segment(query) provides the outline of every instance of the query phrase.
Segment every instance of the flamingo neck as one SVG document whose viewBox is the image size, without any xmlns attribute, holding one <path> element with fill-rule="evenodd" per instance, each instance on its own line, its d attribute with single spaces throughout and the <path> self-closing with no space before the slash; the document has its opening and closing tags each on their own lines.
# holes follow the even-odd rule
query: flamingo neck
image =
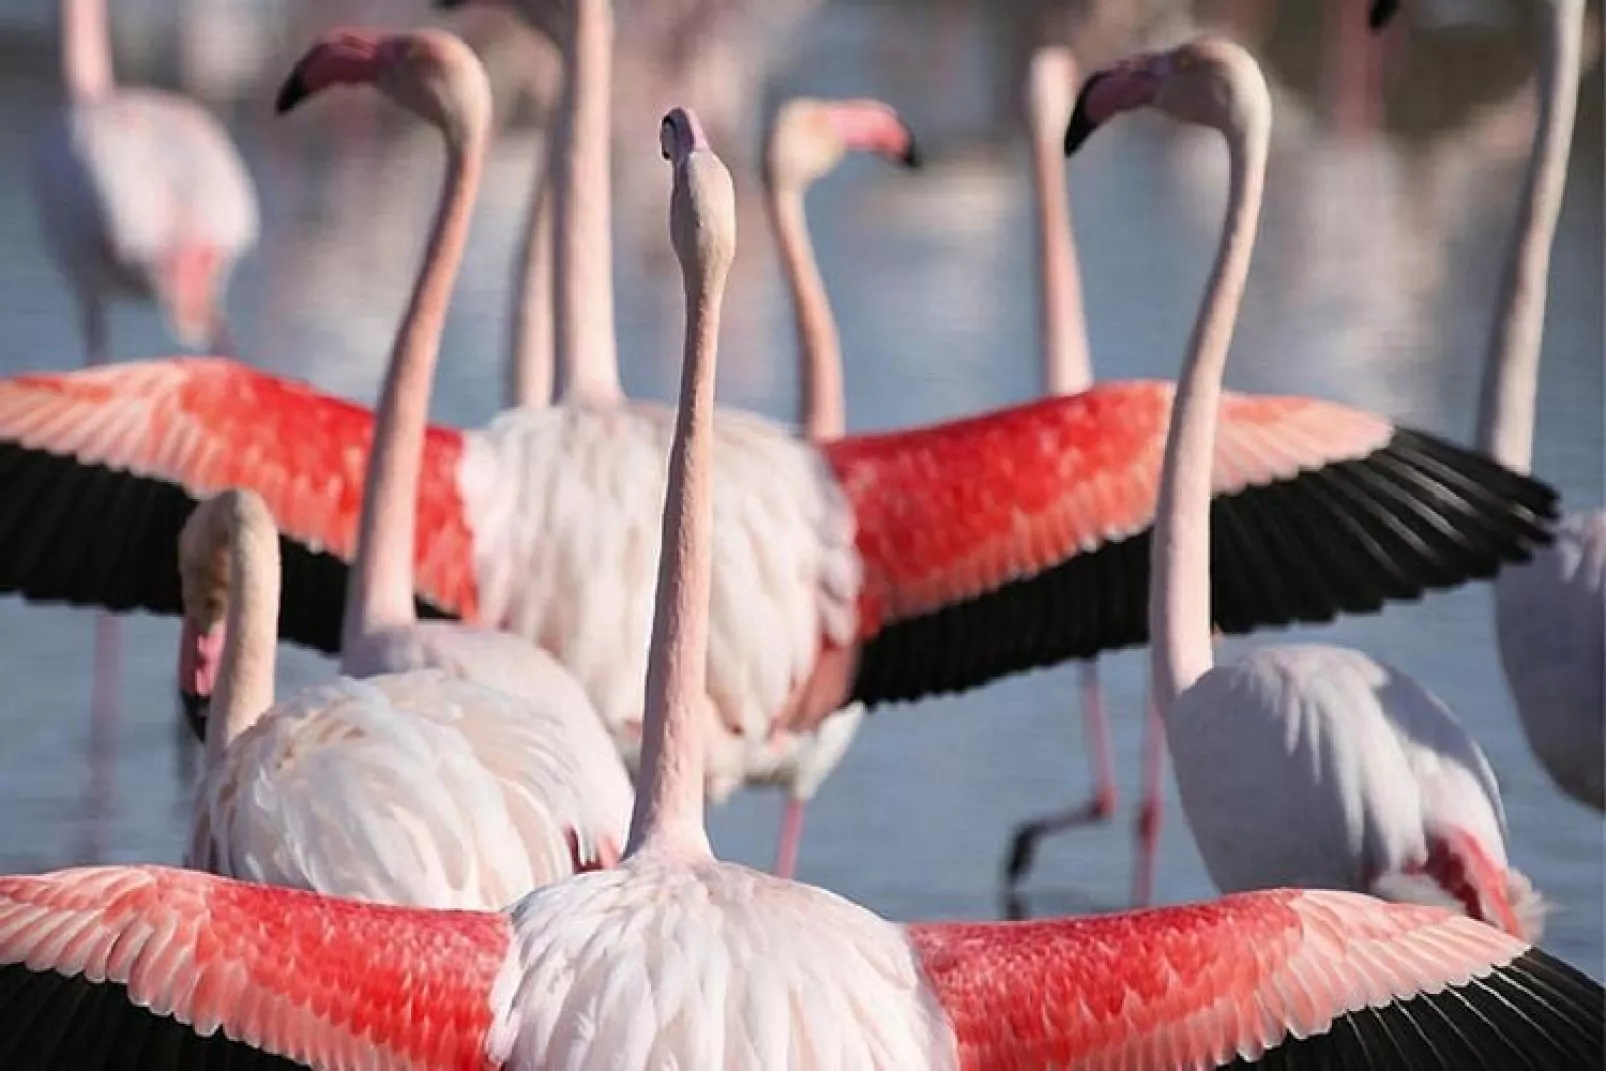
<svg viewBox="0 0 1606 1071">
<path fill-rule="evenodd" d="M 707 279 L 687 286 L 687 338 L 675 434 L 671 450 L 653 628 L 647 679 L 642 758 L 643 782 L 637 795 L 626 854 L 651 845 L 701 857 L 711 855 L 704 825 L 705 764 L 703 726 L 710 717 L 705 682 L 711 590 L 712 455 L 714 392 L 722 287 Z"/>
<path fill-rule="evenodd" d="M 114 79 L 109 28 L 105 0 L 61 0 L 60 15 L 61 56 L 64 85 L 69 99 L 76 102 L 90 101 L 108 94 L 114 88 Z"/>
<path fill-rule="evenodd" d="M 432 380 L 451 294 L 463 255 L 482 168 L 486 138 L 483 123 L 463 136 L 448 135 L 447 177 L 428 241 L 426 256 L 398 331 L 379 401 L 359 523 L 355 568 L 347 592 L 342 632 L 343 647 L 375 628 L 404 626 L 415 622 L 413 566 L 416 535 L 416 510 Z"/>
<path fill-rule="evenodd" d="M 838 438 L 845 433 L 845 406 L 841 349 L 838 331 L 809 237 L 804 204 L 805 189 L 793 183 L 771 183 L 767 202 L 792 303 L 799 354 L 799 422 L 809 440 L 820 441 Z"/>
<path fill-rule="evenodd" d="M 261 503 L 234 493 L 209 500 L 222 514 L 211 525 L 212 538 L 228 547 L 228 589 L 223 646 L 215 689 L 211 698 L 205 747 L 208 768 L 220 760 L 229 745 L 254 725 L 273 703 L 281 571 L 277 529 Z M 210 557 L 216 545 L 206 551 Z"/>
<path fill-rule="evenodd" d="M 622 400 L 614 330 L 610 211 L 611 68 L 614 27 L 609 0 L 577 0 L 571 39 L 566 42 L 563 114 L 564 151 L 556 169 L 554 262 L 555 326 L 560 397 L 590 402 L 613 403 Z"/>
<path fill-rule="evenodd" d="M 551 404 L 554 369 L 553 302 L 554 295 L 552 214 L 553 186 L 561 141 L 563 120 L 561 115 L 545 135 L 541 161 L 529 206 L 523 242 L 516 261 L 514 286 L 515 300 L 510 333 L 505 402 L 509 408 L 540 408 Z"/>
<path fill-rule="evenodd" d="M 1038 93 L 1028 89 L 1027 106 L 1039 281 L 1039 318 L 1045 394 L 1059 396 L 1083 392 L 1094 384 L 1078 265 L 1074 247 L 1074 231 L 1066 185 L 1066 170 L 1061 143 L 1064 130 L 1070 118 L 1068 106 L 1055 115 Z"/>
<path fill-rule="evenodd" d="M 1535 137 L 1519 201 L 1518 221 L 1503 271 L 1484 371 L 1477 428 L 1477 446 L 1511 469 L 1526 473 L 1531 468 L 1536 400 L 1551 249 L 1563 196 L 1577 101 L 1584 6 L 1582 0 L 1554 0 L 1539 5 L 1546 28 L 1539 59 L 1539 110 Z"/>
<path fill-rule="evenodd" d="M 1152 693 L 1162 714 L 1167 714 L 1175 699 L 1213 666 L 1210 578 L 1210 521 L 1214 440 L 1223 375 L 1257 230 L 1269 134 L 1269 106 L 1247 107 L 1248 121 L 1226 131 L 1230 161 L 1229 202 L 1221 239 L 1175 393 L 1165 449 L 1153 535 L 1149 619 L 1152 647 Z"/>
</svg>

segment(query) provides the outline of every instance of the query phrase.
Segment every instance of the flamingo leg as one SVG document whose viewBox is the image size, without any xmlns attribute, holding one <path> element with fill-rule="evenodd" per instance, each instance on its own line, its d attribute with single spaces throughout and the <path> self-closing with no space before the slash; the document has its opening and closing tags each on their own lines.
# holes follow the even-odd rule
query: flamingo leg
<svg viewBox="0 0 1606 1071">
<path fill-rule="evenodd" d="M 104 823 L 109 812 L 113 788 L 113 757 L 116 731 L 116 694 L 120 673 L 120 637 L 117 619 L 108 613 L 98 613 L 96 619 L 93 647 L 93 669 L 89 750 L 89 781 L 87 801 L 85 846 L 82 855 L 87 862 L 97 862 L 101 855 Z M 108 357 L 104 309 L 98 300 L 91 298 L 82 303 L 80 309 L 81 326 L 86 352 L 86 363 L 92 366 L 104 363 Z"/>
<path fill-rule="evenodd" d="M 1117 799 L 1113 775 L 1113 762 L 1096 661 L 1079 663 L 1079 689 L 1084 721 L 1084 732 L 1094 779 L 1094 792 L 1086 803 L 1026 821 L 1016 827 L 1005 869 L 1006 883 L 1013 888 L 1032 867 L 1038 842 L 1043 838 L 1070 829 L 1107 820 L 1113 814 Z"/>
<path fill-rule="evenodd" d="M 1146 709 L 1143 750 L 1143 781 L 1137 827 L 1137 854 L 1134 867 L 1133 902 L 1134 907 L 1146 907 L 1152 902 L 1154 869 L 1157 858 L 1163 809 L 1161 791 L 1166 755 L 1164 727 L 1151 694 Z"/>
<path fill-rule="evenodd" d="M 807 800 L 787 796 L 784 807 L 773 874 L 784 879 L 792 879 L 795 874 L 799 845 Z"/>
</svg>

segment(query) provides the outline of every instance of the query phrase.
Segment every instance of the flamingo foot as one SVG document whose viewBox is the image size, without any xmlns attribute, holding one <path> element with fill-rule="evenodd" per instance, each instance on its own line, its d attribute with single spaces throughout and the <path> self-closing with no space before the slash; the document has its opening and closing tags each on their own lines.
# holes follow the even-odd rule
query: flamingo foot
<svg viewBox="0 0 1606 1071">
<path fill-rule="evenodd" d="M 806 801 L 789 797 L 785 803 L 773 871 L 776 876 L 788 880 L 792 879 L 795 873 Z"/>
<path fill-rule="evenodd" d="M 1034 862 L 1038 843 L 1041 839 L 1078 827 L 1107 821 L 1115 811 L 1117 799 L 1113 786 L 1103 786 L 1087 802 L 1079 806 L 1026 821 L 1017 826 L 1013 835 L 1011 849 L 1005 865 L 1005 883 L 1010 887 L 1017 885 L 1030 870 Z"/>
</svg>

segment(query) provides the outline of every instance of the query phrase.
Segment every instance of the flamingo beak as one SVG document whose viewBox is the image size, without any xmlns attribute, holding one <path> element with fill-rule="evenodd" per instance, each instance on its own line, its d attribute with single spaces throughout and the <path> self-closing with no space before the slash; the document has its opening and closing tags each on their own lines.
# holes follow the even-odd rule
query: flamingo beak
<svg viewBox="0 0 1606 1071">
<path fill-rule="evenodd" d="M 1383 29 L 1399 10 L 1398 0 L 1374 0 L 1369 10 L 1368 23 L 1373 32 Z"/>
<path fill-rule="evenodd" d="M 1100 73 L 1092 76 L 1083 84 L 1076 100 L 1072 115 L 1064 137 L 1063 150 L 1065 156 L 1072 156 L 1100 124 L 1100 120 L 1095 119 L 1089 114 L 1088 103 L 1089 96 L 1101 82 L 1111 76 L 1107 73 Z"/>
<path fill-rule="evenodd" d="M 181 686 L 179 690 L 180 705 L 187 723 L 197 741 L 205 743 L 210 698 L 188 690 Z"/>
<path fill-rule="evenodd" d="M 924 162 L 924 156 L 919 147 L 912 132 L 905 125 L 906 141 L 904 150 L 898 161 L 908 169 L 920 169 Z"/>
</svg>

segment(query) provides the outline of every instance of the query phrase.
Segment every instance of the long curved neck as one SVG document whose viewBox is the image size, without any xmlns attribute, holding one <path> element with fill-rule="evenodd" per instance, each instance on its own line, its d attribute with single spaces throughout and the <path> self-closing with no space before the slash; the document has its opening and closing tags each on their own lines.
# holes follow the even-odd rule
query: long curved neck
<svg viewBox="0 0 1606 1071">
<path fill-rule="evenodd" d="M 433 374 L 451 294 L 465 247 L 484 158 L 485 131 L 479 127 L 462 137 L 448 137 L 447 177 L 429 238 L 426 256 L 397 334 L 376 414 L 353 573 L 347 592 L 342 632 L 343 645 L 374 628 L 400 626 L 415 622 L 413 566 L 416 534 L 416 508 Z"/>
<path fill-rule="evenodd" d="M 649 843 L 670 845 L 701 854 L 710 853 L 704 825 L 705 760 L 702 733 L 707 718 L 705 677 L 708 652 L 712 510 L 712 424 L 722 286 L 706 278 L 687 285 L 687 337 L 675 435 L 671 452 L 647 684 L 642 759 L 644 782 L 638 789 L 627 854 Z"/>
<path fill-rule="evenodd" d="M 1070 115 L 1049 116 L 1034 94 L 1028 93 L 1028 122 L 1035 215 L 1039 287 L 1039 321 L 1043 358 L 1044 392 L 1049 395 L 1071 395 L 1088 389 L 1094 383 L 1071 214 L 1066 187 L 1064 158 L 1060 139 Z"/>
<path fill-rule="evenodd" d="M 110 37 L 105 0 L 61 0 L 60 24 L 62 75 L 68 98 L 74 101 L 86 101 L 105 95 L 114 87 Z"/>
<path fill-rule="evenodd" d="M 609 0 L 577 0 L 573 36 L 566 46 L 563 109 L 566 114 L 567 144 L 557 168 L 554 257 L 555 323 L 560 396 L 569 399 L 614 403 L 622 398 L 614 330 L 611 242 L 610 118 L 613 16 Z"/>
<path fill-rule="evenodd" d="M 226 541 L 229 561 L 225 640 L 209 712 L 205 748 L 207 766 L 215 764 L 233 741 L 255 724 L 274 702 L 274 680 L 281 581 L 281 568 L 277 531 L 265 509 L 242 508 L 227 498 L 211 500 L 227 511 L 214 528 L 215 538 Z"/>
<path fill-rule="evenodd" d="M 767 203 L 792 304 L 799 354 L 799 423 L 808 439 L 819 441 L 837 438 L 845 433 L 845 405 L 841 349 L 838 332 L 807 229 L 804 201 L 805 191 L 801 186 L 772 182 L 767 185 Z"/>
<path fill-rule="evenodd" d="M 1537 389 L 1551 247 L 1563 196 L 1578 90 L 1583 11 L 1583 0 L 1552 0 L 1538 5 L 1547 23 L 1539 61 L 1539 109 L 1537 130 L 1520 197 L 1518 221 L 1503 272 L 1482 386 L 1477 431 L 1477 446 L 1510 468 L 1526 473 L 1531 466 Z"/>
<path fill-rule="evenodd" d="M 1222 237 L 1177 386 L 1164 453 L 1152 547 L 1149 613 L 1153 697 L 1162 712 L 1214 664 L 1211 641 L 1210 540 L 1211 479 L 1215 433 L 1223 373 L 1246 280 L 1258 222 L 1270 123 L 1263 113 L 1258 121 L 1227 133 L 1231 176 L 1228 208 Z"/>
<path fill-rule="evenodd" d="M 545 407 L 551 403 L 554 372 L 553 306 L 554 302 L 553 253 L 553 185 L 563 140 L 565 120 L 560 115 L 545 135 L 542 156 L 530 202 L 524 235 L 515 268 L 513 316 L 510 331 L 505 403 L 510 407 Z"/>
</svg>

